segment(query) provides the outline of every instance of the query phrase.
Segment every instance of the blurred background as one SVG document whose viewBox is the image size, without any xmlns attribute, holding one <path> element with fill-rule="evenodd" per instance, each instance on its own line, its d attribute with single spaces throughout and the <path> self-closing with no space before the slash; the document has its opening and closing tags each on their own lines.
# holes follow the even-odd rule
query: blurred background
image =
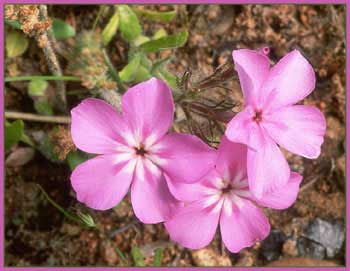
<svg viewBox="0 0 350 271">
<path fill-rule="evenodd" d="M 120 5 L 116 6 L 76 5 L 23 6 L 19 5 L 7 5 L 5 9 L 5 119 L 5 260 L 7 266 L 331 266 L 345 265 L 345 27 L 345 5 Z M 228 120 L 242 108 L 242 97 L 237 76 L 232 67 L 231 51 L 238 48 L 258 49 L 265 46 L 270 47 L 270 57 L 273 64 L 294 48 L 298 48 L 314 67 L 317 78 L 316 90 L 301 103 L 318 106 L 326 116 L 327 128 L 321 156 L 313 161 L 285 152 L 292 169 L 304 176 L 298 199 L 292 207 L 283 211 L 265 210 L 273 229 L 267 239 L 236 254 L 231 253 L 222 245 L 219 231 L 209 247 L 192 251 L 179 246 L 170 241 L 163 225 L 143 225 L 135 219 L 128 197 L 113 209 L 101 212 L 89 209 L 77 202 L 69 180 L 71 170 L 90 156 L 76 150 L 69 134 L 70 110 L 86 97 L 101 97 L 117 105 L 121 94 L 129 86 L 155 76 L 167 82 L 172 89 L 177 102 L 176 119 L 173 130 L 195 133 L 215 147 Z"/>
</svg>

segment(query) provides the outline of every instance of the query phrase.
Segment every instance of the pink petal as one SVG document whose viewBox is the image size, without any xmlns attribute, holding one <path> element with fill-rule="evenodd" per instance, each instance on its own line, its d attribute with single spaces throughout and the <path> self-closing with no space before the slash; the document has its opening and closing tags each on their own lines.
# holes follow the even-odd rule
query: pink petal
<svg viewBox="0 0 350 271">
<path fill-rule="evenodd" d="M 261 91 L 264 96 L 265 109 L 270 108 L 270 110 L 282 107 L 283 106 L 295 104 L 310 94 L 315 87 L 315 74 L 313 68 L 298 50 L 293 50 L 281 59 L 276 65 L 271 68 L 269 75 L 264 84 Z"/>
<path fill-rule="evenodd" d="M 192 202 L 203 198 L 211 193 L 215 188 L 212 184 L 212 180 L 218 178 L 217 171 L 213 169 L 198 182 L 189 184 L 189 183 L 178 182 L 167 176 L 165 176 L 168 184 L 169 189 L 172 195 L 176 198 L 181 201 L 188 202 Z"/>
<path fill-rule="evenodd" d="M 267 77 L 269 72 L 269 59 L 263 54 L 253 50 L 242 49 L 240 50 L 234 50 L 232 54 L 235 65 L 235 68 L 238 73 L 241 86 L 244 98 L 245 105 L 256 105 L 256 101 L 259 96 L 259 91 L 264 81 Z"/>
<path fill-rule="evenodd" d="M 288 164 L 284 156 L 277 145 L 268 137 L 266 137 L 266 143 L 263 148 L 258 151 L 248 149 L 247 161 L 248 175 L 249 187 L 254 196 L 261 199 L 264 194 L 270 193 L 283 186 L 288 182 L 290 175 L 290 169 Z"/>
<path fill-rule="evenodd" d="M 147 81 L 138 84 L 129 89 L 122 97 L 122 104 L 123 114 L 129 123 L 135 135 L 141 140 L 151 140 L 153 144 L 164 135 L 172 125 L 174 110 L 174 104 L 171 91 L 167 85 L 159 79 L 152 78 Z"/>
<path fill-rule="evenodd" d="M 309 158 L 317 158 L 320 154 L 326 128 L 326 121 L 321 111 L 313 106 L 296 105 L 294 106 L 285 107 L 272 113 L 267 117 L 267 121 L 264 122 L 264 126 L 272 138 L 281 146 L 293 153 Z"/>
<path fill-rule="evenodd" d="M 203 209 L 202 202 L 198 201 L 185 206 L 179 208 L 173 218 L 165 223 L 165 226 L 172 240 L 187 248 L 194 249 L 199 249 L 204 247 L 210 243 L 214 236 L 216 231 L 217 227 L 219 221 L 220 211 L 215 211 L 209 208 Z"/>
<path fill-rule="evenodd" d="M 112 106 L 101 100 L 92 98 L 88 98 L 83 101 L 71 111 L 72 118 L 71 129 L 72 139 L 77 147 L 82 150 L 89 153 L 102 154 L 113 153 L 120 144 L 125 144 L 125 140 L 121 137 L 121 132 L 126 130 L 124 123 L 120 115 Z"/>
<path fill-rule="evenodd" d="M 197 137 L 189 134 L 173 133 L 167 135 L 158 142 L 150 151 L 152 155 L 150 159 L 160 166 L 170 178 L 177 182 L 193 183 L 198 181 L 210 170 L 214 167 L 216 152 L 215 150 L 211 148 Z"/>
<path fill-rule="evenodd" d="M 127 193 L 132 180 L 133 173 L 135 166 L 135 161 L 124 162 L 122 163 L 116 163 L 116 155 L 100 155 L 81 164 L 76 167 L 71 176 L 71 180 L 73 188 L 77 194 L 77 199 L 91 208 L 99 210 L 106 210 L 115 207 L 124 197 Z"/>
<path fill-rule="evenodd" d="M 243 177 L 247 175 L 247 146 L 242 144 L 232 142 L 225 137 L 227 136 L 222 136 L 221 141 L 218 148 L 218 154 L 216 162 L 216 169 L 222 177 L 226 177 L 229 179 L 235 179 L 234 177 L 239 175 Z"/>
<path fill-rule="evenodd" d="M 177 201 L 170 193 L 164 176 L 160 170 L 154 165 L 150 161 L 146 162 L 139 159 L 137 165 L 131 189 L 131 200 L 134 212 L 138 219 L 142 222 L 148 224 L 152 224 L 162 222 L 170 218 L 171 217 L 173 208 L 177 205 Z"/>
<path fill-rule="evenodd" d="M 280 210 L 289 208 L 295 201 L 297 197 L 299 191 L 299 187 L 302 180 L 302 176 L 295 172 L 291 172 L 290 178 L 288 182 L 285 186 L 281 187 L 273 192 L 269 194 L 265 194 L 261 199 L 255 199 L 255 200 L 258 204 L 269 208 L 276 209 Z"/>
<path fill-rule="evenodd" d="M 172 195 L 177 199 L 181 201 L 185 201 L 188 202 L 198 200 L 203 194 L 203 186 L 198 182 L 191 184 L 177 182 L 168 177 L 166 177 L 169 189 Z"/>
<path fill-rule="evenodd" d="M 240 208 L 230 212 L 226 212 L 225 209 L 222 210 L 220 220 L 220 228 L 222 239 L 224 243 L 228 250 L 234 253 L 238 252 L 242 249 L 253 245 L 257 242 L 264 239 L 268 236 L 270 230 L 270 226 L 268 220 L 262 211 L 257 207 L 249 200 L 241 199 L 242 203 Z"/>
<path fill-rule="evenodd" d="M 260 125 L 253 121 L 254 112 L 252 107 L 248 106 L 244 110 L 240 112 L 228 123 L 227 128 L 225 132 L 226 137 L 231 141 L 248 145 L 250 147 L 256 150 L 260 149 L 264 144 L 264 131 Z"/>
</svg>

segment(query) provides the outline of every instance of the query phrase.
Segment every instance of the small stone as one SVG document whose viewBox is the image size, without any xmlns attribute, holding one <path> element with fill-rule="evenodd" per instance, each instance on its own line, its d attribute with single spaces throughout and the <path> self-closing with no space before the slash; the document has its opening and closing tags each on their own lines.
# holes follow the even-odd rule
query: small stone
<svg viewBox="0 0 350 271">
<path fill-rule="evenodd" d="M 299 256 L 306 257 L 308 257 L 320 259 L 324 259 L 326 255 L 326 250 L 323 246 L 308 239 L 302 237 L 298 239 L 297 245 Z"/>
<path fill-rule="evenodd" d="M 321 245 L 326 248 L 326 256 L 329 258 L 333 258 L 340 250 L 343 244 L 345 237 L 344 229 L 342 224 L 337 222 L 330 222 L 319 219 L 314 220 L 316 221 L 311 222 L 306 230 L 306 234 L 307 238 Z"/>
<path fill-rule="evenodd" d="M 281 254 L 283 244 L 286 239 L 286 238 L 285 234 L 281 231 L 277 230 L 272 230 L 267 238 L 263 241 L 262 242 L 261 252 L 263 257 L 266 261 L 270 261 L 277 260 Z"/>
<path fill-rule="evenodd" d="M 34 156 L 35 152 L 33 148 L 29 147 L 24 147 L 22 148 L 18 148 L 16 149 L 6 158 L 5 165 L 9 167 L 19 167 L 24 165 L 31 161 Z"/>
<path fill-rule="evenodd" d="M 193 260 L 196 266 L 231 266 L 232 264 L 230 258 L 227 256 L 222 256 L 215 252 L 213 249 L 206 248 L 204 249 L 196 250 L 191 252 Z"/>
</svg>

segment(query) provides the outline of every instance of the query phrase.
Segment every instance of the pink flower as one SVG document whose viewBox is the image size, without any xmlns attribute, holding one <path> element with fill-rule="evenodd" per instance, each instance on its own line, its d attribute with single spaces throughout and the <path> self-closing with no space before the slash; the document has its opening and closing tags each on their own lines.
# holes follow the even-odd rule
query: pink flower
<svg viewBox="0 0 350 271">
<path fill-rule="evenodd" d="M 255 204 L 275 209 L 284 209 L 289 207 L 296 199 L 302 177 L 293 171 L 287 184 L 268 195 L 264 195 L 261 199 L 257 199 L 250 193 L 247 178 L 247 147 L 242 144 L 230 142 L 224 135 L 217 151 L 216 167 L 199 182 L 194 184 L 187 184 L 173 183 L 170 187 L 174 196 L 187 203 L 179 207 L 177 212 L 171 220 L 165 222 L 165 226 L 170 235 L 171 239 L 188 248 L 197 249 L 204 247 L 210 243 L 214 236 L 219 223 L 222 240 L 230 251 L 235 253 L 246 247 L 252 246 L 256 242 L 263 239 L 269 234 L 270 228 L 269 222 L 264 214 Z"/>
<path fill-rule="evenodd" d="M 171 216 L 172 208 L 178 204 L 177 200 L 170 194 L 165 177 L 169 180 L 191 183 L 197 181 L 204 176 L 213 164 L 215 152 L 195 136 L 177 133 L 167 133 L 173 122 L 174 106 L 171 91 L 162 81 L 153 78 L 129 89 L 122 98 L 122 114 L 118 113 L 113 107 L 98 99 L 87 99 L 72 110 L 72 120 L 71 131 L 73 140 L 77 147 L 86 152 L 99 155 L 78 166 L 71 175 L 72 185 L 77 194 L 78 200 L 95 209 L 102 210 L 109 209 L 117 205 L 125 197 L 131 185 L 131 202 L 136 215 L 143 223 L 156 223 L 164 221 Z"/>
<path fill-rule="evenodd" d="M 238 73 L 243 93 L 245 109 L 239 113 L 229 122 L 225 134 L 231 141 L 245 144 L 249 147 L 247 156 L 249 187 L 256 197 L 262 197 L 264 193 L 269 193 L 286 184 L 290 178 L 290 168 L 278 145 L 293 153 L 309 158 L 317 158 L 320 154 L 320 147 L 323 142 L 326 126 L 325 117 L 315 106 L 294 105 L 311 93 L 315 86 L 315 74 L 313 69 L 304 57 L 296 50 L 289 53 L 270 69 L 269 60 L 265 54 L 256 51 L 244 49 L 233 51 L 233 57 L 236 69 Z"/>
</svg>

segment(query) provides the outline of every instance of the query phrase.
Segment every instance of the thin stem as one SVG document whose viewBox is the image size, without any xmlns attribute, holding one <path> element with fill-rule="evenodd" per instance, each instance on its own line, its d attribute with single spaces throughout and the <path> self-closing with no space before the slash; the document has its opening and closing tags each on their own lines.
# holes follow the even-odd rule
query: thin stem
<svg viewBox="0 0 350 271">
<path fill-rule="evenodd" d="M 47 41 L 45 45 L 45 47 L 43 47 L 43 51 L 47 61 L 48 66 L 53 75 L 58 76 L 62 76 L 62 71 L 52 45 L 55 41 L 52 37 L 54 35 L 50 35 L 49 31 L 48 31 L 44 33 L 43 34 Z M 56 104 L 60 111 L 65 112 L 67 107 L 66 94 L 65 85 L 63 81 L 58 81 L 56 82 L 57 88 L 57 97 Z M 48 16 L 47 10 L 47 6 L 45 5 L 41 5 L 39 6 L 41 18 L 44 20 L 47 20 Z"/>
<path fill-rule="evenodd" d="M 5 118 L 12 119 L 19 119 L 31 121 L 44 122 L 52 123 L 69 124 L 71 121 L 70 117 L 66 116 L 46 116 L 28 113 L 18 112 L 9 111 L 5 111 Z"/>
<path fill-rule="evenodd" d="M 102 50 L 105 62 L 108 67 L 109 71 L 110 74 L 112 78 L 117 84 L 119 92 L 123 94 L 126 90 L 119 76 L 109 58 L 107 54 L 105 49 Z"/>
<path fill-rule="evenodd" d="M 39 79 L 49 81 L 80 81 L 82 80 L 78 77 L 74 76 L 55 76 L 46 75 L 42 76 L 25 76 L 9 77 L 5 77 L 5 82 L 24 81 L 38 80 Z"/>
<path fill-rule="evenodd" d="M 68 212 L 62 207 L 58 204 L 52 199 L 51 198 L 42 187 L 41 185 L 37 184 L 37 186 L 48 201 L 58 210 L 62 213 L 69 219 L 79 224 L 83 224 L 81 220 L 77 217 L 73 215 Z"/>
<path fill-rule="evenodd" d="M 97 16 L 95 20 L 92 28 L 92 32 L 94 32 L 98 23 L 99 20 L 102 13 L 103 5 L 99 7 L 99 10 Z"/>
</svg>

